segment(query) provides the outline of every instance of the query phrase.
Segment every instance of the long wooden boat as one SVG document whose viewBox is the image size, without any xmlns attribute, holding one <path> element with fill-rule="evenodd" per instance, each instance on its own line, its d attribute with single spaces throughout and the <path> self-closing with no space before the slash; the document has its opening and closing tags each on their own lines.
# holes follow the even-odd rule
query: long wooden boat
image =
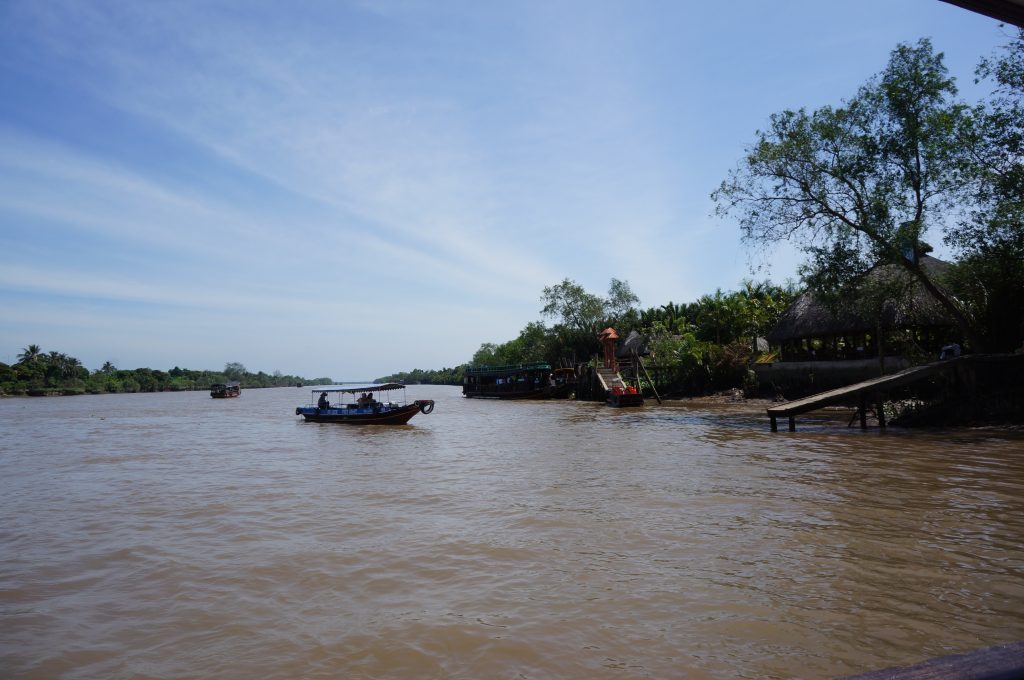
<svg viewBox="0 0 1024 680">
<path fill-rule="evenodd" d="M 364 425 L 398 425 L 405 424 L 418 413 L 429 414 L 434 408 L 434 400 L 416 400 L 408 402 L 405 395 L 405 385 L 394 383 L 356 387 L 325 389 L 313 389 L 311 403 L 295 408 L 295 414 L 300 415 L 308 422 L 353 424 Z"/>
<path fill-rule="evenodd" d="M 487 365 L 467 368 L 464 375 L 463 396 L 471 398 L 520 399 L 545 399 L 553 396 L 552 370 L 550 364 L 542 362 L 535 363 L 494 366 Z"/>
<path fill-rule="evenodd" d="M 236 381 L 226 384 L 215 384 L 211 385 L 211 398 L 232 398 L 240 396 L 240 383 Z"/>
</svg>

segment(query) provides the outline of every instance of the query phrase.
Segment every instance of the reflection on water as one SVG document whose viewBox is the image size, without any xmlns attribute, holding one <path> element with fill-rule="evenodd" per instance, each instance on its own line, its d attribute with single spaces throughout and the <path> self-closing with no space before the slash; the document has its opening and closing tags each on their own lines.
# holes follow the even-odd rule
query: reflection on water
<svg viewBox="0 0 1024 680">
<path fill-rule="evenodd" d="M 356 428 L 305 423 L 291 414 L 309 395 L 298 389 L 248 390 L 239 400 L 212 400 L 204 393 L 0 400 L 0 665 L 8 677 L 418 678 L 423 677 L 639 678 L 836 677 L 1024 638 L 1024 440 L 1019 434 L 981 430 L 931 433 L 847 429 L 844 413 L 801 420 L 801 432 L 771 434 L 762 410 L 742 405 L 667 404 L 626 411 L 572 401 L 507 403 L 462 399 L 456 388 L 411 387 L 409 397 L 436 399 L 437 410 L 404 426 Z"/>
</svg>

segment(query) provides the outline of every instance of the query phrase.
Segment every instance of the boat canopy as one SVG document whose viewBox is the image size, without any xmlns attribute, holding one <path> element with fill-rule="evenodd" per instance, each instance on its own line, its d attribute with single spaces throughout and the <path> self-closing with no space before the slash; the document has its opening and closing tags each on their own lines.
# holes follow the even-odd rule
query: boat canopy
<svg viewBox="0 0 1024 680">
<path fill-rule="evenodd" d="M 340 388 L 316 388 L 311 391 L 315 393 L 344 393 L 355 394 L 368 392 L 389 391 L 399 389 L 404 389 L 408 386 L 398 383 L 385 383 L 383 384 L 371 385 L 367 386 Z"/>
</svg>

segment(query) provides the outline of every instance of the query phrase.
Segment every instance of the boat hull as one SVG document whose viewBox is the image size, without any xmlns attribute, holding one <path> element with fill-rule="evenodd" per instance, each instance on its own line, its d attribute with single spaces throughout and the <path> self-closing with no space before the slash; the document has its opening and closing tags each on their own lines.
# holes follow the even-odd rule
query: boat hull
<svg viewBox="0 0 1024 680">
<path fill-rule="evenodd" d="M 517 391 L 493 390 L 481 389 L 468 391 L 464 388 L 464 396 L 468 398 L 478 398 L 508 400 L 548 399 L 552 396 L 550 390 L 546 388 L 538 388 L 529 390 Z"/>
<path fill-rule="evenodd" d="M 322 409 L 315 407 L 301 407 L 297 409 L 297 414 L 302 416 L 307 422 L 330 423 L 357 425 L 396 425 L 405 424 L 413 417 L 423 409 L 419 403 L 413 403 L 405 406 L 385 409 L 375 412 L 369 409 Z"/>
</svg>

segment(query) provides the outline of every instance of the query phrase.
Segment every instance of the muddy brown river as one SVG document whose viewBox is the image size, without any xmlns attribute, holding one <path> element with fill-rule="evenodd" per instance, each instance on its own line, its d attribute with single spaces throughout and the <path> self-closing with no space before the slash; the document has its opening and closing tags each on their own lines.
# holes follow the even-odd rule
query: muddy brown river
<svg viewBox="0 0 1024 680">
<path fill-rule="evenodd" d="M 407 397 L 437 400 L 436 410 L 404 426 L 360 428 L 301 422 L 293 408 L 310 400 L 308 389 L 245 390 L 239 399 L 213 400 L 202 392 L 0 400 L 0 669 L 4 678 L 831 678 L 1024 639 L 1024 434 L 984 429 L 913 432 L 848 429 L 844 413 L 800 419 L 799 432 L 771 434 L 762 407 L 684 402 L 626 410 L 575 402 L 500 402 L 463 399 L 458 388 L 413 386 Z"/>
</svg>

